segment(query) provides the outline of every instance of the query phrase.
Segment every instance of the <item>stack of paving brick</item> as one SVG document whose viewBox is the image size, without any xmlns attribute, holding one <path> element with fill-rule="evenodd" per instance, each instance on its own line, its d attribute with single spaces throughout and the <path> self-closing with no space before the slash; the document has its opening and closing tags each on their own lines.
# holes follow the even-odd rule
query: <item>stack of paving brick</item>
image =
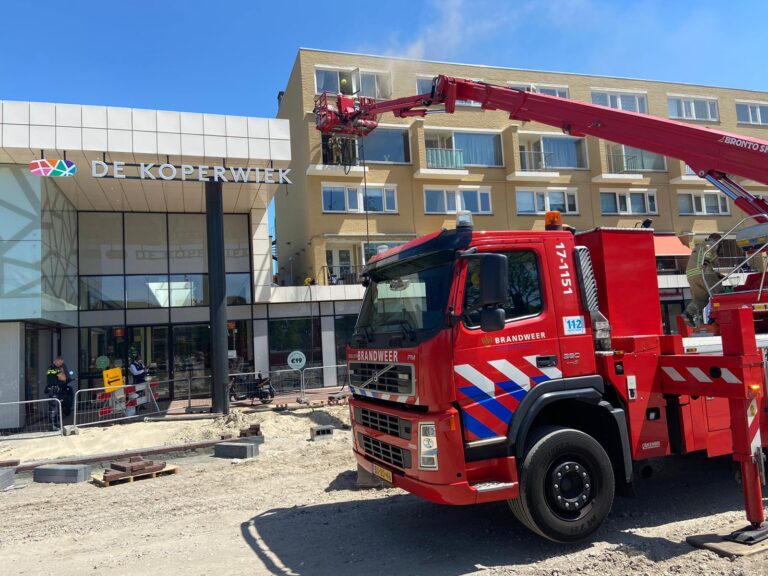
<svg viewBox="0 0 768 576">
<path fill-rule="evenodd" d="M 135 456 L 126 461 L 120 461 L 114 462 L 110 465 L 110 469 L 104 471 L 103 481 L 109 482 L 139 475 L 149 474 L 163 470 L 166 466 L 165 461 L 157 461 L 145 460 L 140 456 Z"/>
<path fill-rule="evenodd" d="M 240 438 L 255 436 L 261 436 L 260 425 L 259 423 L 256 423 L 249 426 L 249 428 L 241 429 L 240 432 Z"/>
</svg>

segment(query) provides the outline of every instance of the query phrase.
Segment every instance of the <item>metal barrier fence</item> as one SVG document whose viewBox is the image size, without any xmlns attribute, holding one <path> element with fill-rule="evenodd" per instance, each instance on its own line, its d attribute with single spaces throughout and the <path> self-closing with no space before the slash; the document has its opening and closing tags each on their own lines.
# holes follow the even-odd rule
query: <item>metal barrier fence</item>
<svg viewBox="0 0 768 576">
<path fill-rule="evenodd" d="M 43 399 L 0 403 L 0 439 L 4 440 L 13 439 L 21 439 L 62 435 L 63 433 L 62 427 L 63 417 L 61 400 L 57 398 L 48 398 Z"/>
<path fill-rule="evenodd" d="M 171 385 L 179 380 L 168 380 L 160 381 L 154 380 L 141 384 L 122 385 L 106 392 L 104 387 L 91 388 L 78 390 L 75 394 L 74 401 L 74 417 L 73 424 L 77 427 L 123 421 L 165 412 L 160 406 L 158 402 L 163 390 L 169 390 Z"/>
</svg>

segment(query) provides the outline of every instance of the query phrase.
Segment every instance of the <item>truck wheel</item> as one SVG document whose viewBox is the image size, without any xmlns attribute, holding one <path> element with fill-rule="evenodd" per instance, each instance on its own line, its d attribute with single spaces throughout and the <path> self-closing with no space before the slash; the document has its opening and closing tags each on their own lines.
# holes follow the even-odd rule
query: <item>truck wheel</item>
<svg viewBox="0 0 768 576">
<path fill-rule="evenodd" d="M 578 430 L 558 427 L 545 427 L 537 430 L 530 442 L 519 471 L 520 481 L 519 497 L 508 502 L 516 518 L 529 529 L 551 540 L 558 542 L 573 542 L 581 540 L 593 533 L 601 524 L 611 509 L 615 490 L 614 476 L 610 460 L 604 449 L 594 438 Z"/>
</svg>

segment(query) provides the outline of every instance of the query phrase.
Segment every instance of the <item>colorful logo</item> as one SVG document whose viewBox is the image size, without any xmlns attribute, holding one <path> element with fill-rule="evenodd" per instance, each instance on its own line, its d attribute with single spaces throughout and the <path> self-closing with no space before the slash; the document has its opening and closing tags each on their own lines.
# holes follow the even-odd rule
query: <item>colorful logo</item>
<svg viewBox="0 0 768 576">
<path fill-rule="evenodd" d="M 77 167 L 72 161 L 66 160 L 54 160 L 43 159 L 39 160 L 35 160 L 29 163 L 29 170 L 33 175 L 51 177 L 70 177 L 77 173 Z"/>
</svg>

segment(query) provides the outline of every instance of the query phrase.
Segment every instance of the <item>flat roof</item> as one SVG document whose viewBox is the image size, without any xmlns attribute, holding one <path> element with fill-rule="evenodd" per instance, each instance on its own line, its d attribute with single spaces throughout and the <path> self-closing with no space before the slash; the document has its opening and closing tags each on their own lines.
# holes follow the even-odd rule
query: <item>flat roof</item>
<svg viewBox="0 0 768 576">
<path fill-rule="evenodd" d="M 291 159 L 289 120 L 280 119 L 116 107 L 0 100 L 0 164 L 27 165 L 35 159 L 66 159 L 77 164 L 77 173 L 71 177 L 58 177 L 54 180 L 78 210 L 204 212 L 203 181 L 166 181 L 158 178 L 136 179 L 97 178 L 92 175 L 92 161 L 121 162 L 132 164 L 215 166 L 251 168 L 251 183 L 231 182 L 224 186 L 224 209 L 228 212 L 246 212 L 254 208 L 266 208 L 278 184 L 256 183 L 255 169 L 287 169 Z"/>
</svg>

